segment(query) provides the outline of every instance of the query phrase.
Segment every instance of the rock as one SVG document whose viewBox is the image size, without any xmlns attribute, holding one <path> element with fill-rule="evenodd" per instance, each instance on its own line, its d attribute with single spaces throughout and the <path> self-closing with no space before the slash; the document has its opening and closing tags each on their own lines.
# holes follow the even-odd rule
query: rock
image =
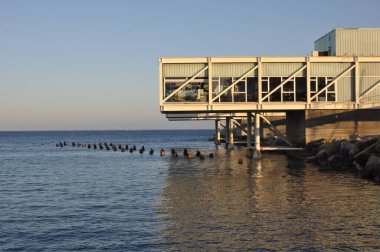
<svg viewBox="0 0 380 252">
<path fill-rule="evenodd" d="M 319 149 L 322 144 L 326 143 L 326 140 L 324 139 L 318 139 L 320 140 L 316 140 L 311 142 L 307 144 L 305 150 L 306 148 L 307 153 L 312 153 L 310 154 L 315 155 L 317 154 Z"/>
<path fill-rule="evenodd" d="M 378 139 L 376 138 L 370 137 L 372 138 L 366 138 L 366 139 L 361 141 L 357 141 L 356 144 L 357 147 L 359 152 L 360 152 L 367 148 L 378 141 Z"/>
<path fill-rule="evenodd" d="M 352 167 L 353 167 L 353 171 L 356 172 L 361 173 L 363 170 L 364 169 L 358 162 L 354 161 Z"/>
<path fill-rule="evenodd" d="M 321 150 L 325 150 L 326 151 L 328 156 L 330 156 L 334 154 L 339 154 L 340 152 L 340 141 L 334 140 L 332 142 L 326 143 L 320 146 L 319 151 Z"/>
<path fill-rule="evenodd" d="M 350 157 L 350 151 L 355 148 L 356 150 L 357 148 L 354 143 L 352 143 L 348 141 L 342 141 L 340 144 L 340 153 L 339 151 L 340 155 L 341 155 L 345 157 Z"/>
<path fill-rule="evenodd" d="M 306 157 L 305 160 L 307 163 L 312 163 L 316 161 L 317 161 L 316 156 L 308 156 L 310 157 Z"/>
<path fill-rule="evenodd" d="M 334 169 L 338 169 L 342 168 L 343 164 L 345 160 L 345 158 L 341 155 L 339 154 L 335 154 L 331 156 L 329 157 L 328 157 L 327 161 L 329 166 Z"/>
<path fill-rule="evenodd" d="M 329 156 L 326 150 L 322 150 L 320 151 L 316 154 L 315 159 L 318 163 L 322 165 L 326 164 L 326 162 Z"/>
<path fill-rule="evenodd" d="M 379 155 L 380 153 L 380 141 L 378 141 L 374 148 L 374 152 L 378 153 Z"/>
<path fill-rule="evenodd" d="M 354 145 L 349 151 L 348 156 L 351 161 L 354 157 L 355 156 L 357 155 L 359 151 L 356 145 L 354 143 Z"/>
<path fill-rule="evenodd" d="M 238 164 L 243 164 L 243 159 L 238 159 Z"/>
<path fill-rule="evenodd" d="M 360 163 L 360 164 L 364 165 L 374 151 L 375 147 L 378 143 L 376 142 L 374 143 L 363 150 L 356 155 L 355 154 L 354 159 Z"/>
<path fill-rule="evenodd" d="M 374 180 L 379 180 L 380 176 L 380 157 L 374 154 L 372 154 L 367 161 L 365 166 L 363 170 L 362 176 L 365 178 L 371 179 Z"/>
</svg>

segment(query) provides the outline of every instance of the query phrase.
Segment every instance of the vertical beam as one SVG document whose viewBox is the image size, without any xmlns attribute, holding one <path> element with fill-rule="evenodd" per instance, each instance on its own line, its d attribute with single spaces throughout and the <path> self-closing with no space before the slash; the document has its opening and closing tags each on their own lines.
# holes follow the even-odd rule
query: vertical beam
<svg viewBox="0 0 380 252">
<path fill-rule="evenodd" d="M 218 119 L 216 120 L 215 121 L 215 143 L 216 145 L 220 145 L 221 141 L 220 136 L 221 136 L 220 131 L 220 120 Z"/>
<path fill-rule="evenodd" d="M 160 91 L 159 89 L 160 101 L 160 106 L 164 105 L 163 104 L 163 98 L 164 100 L 163 93 L 163 83 L 162 66 L 162 60 L 160 57 L 159 62 L 159 87 Z"/>
<path fill-rule="evenodd" d="M 355 81 L 354 79 L 355 85 L 355 104 L 356 108 L 357 108 L 360 102 L 359 84 L 360 78 L 360 73 L 358 57 L 355 57 Z"/>
<path fill-rule="evenodd" d="M 208 98 L 209 110 L 211 110 L 211 109 L 210 105 L 211 106 L 213 101 L 212 100 L 212 89 L 213 91 L 212 86 L 212 59 L 210 56 L 208 59 Z"/>
<path fill-rule="evenodd" d="M 261 108 L 262 100 L 262 66 L 261 57 L 258 57 L 258 103 L 260 108 Z"/>
<path fill-rule="evenodd" d="M 259 152 L 261 147 L 260 144 L 260 117 L 259 113 L 255 113 L 255 119 L 254 124 L 255 122 L 254 128 L 255 144 L 255 151 L 258 152 Z"/>
<path fill-rule="evenodd" d="M 310 108 L 310 99 L 311 95 L 310 94 L 311 88 L 310 84 L 311 76 L 311 70 L 310 57 L 307 57 L 306 62 L 306 82 L 307 98 L 307 108 Z"/>
<path fill-rule="evenodd" d="M 233 120 L 230 119 L 229 122 L 229 143 L 233 149 L 234 139 L 233 124 Z"/>
<path fill-rule="evenodd" d="M 226 117 L 225 132 L 225 137 L 226 147 L 227 147 L 230 141 L 229 136 L 230 138 L 230 132 L 231 130 L 230 125 L 231 127 L 230 121 L 230 117 Z"/>
<path fill-rule="evenodd" d="M 251 112 L 248 112 L 247 115 L 247 148 L 251 148 L 252 146 L 252 116 Z"/>
</svg>

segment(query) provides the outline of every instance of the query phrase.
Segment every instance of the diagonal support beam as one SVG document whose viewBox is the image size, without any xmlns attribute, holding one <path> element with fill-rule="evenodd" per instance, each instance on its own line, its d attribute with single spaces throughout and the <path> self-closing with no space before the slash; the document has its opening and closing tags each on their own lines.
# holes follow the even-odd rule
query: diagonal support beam
<svg viewBox="0 0 380 252">
<path fill-rule="evenodd" d="M 340 74 L 331 82 L 318 92 L 311 97 L 310 99 L 311 101 L 317 97 L 323 92 L 327 90 L 328 88 L 334 84 L 342 77 L 348 72 L 355 68 L 355 64 L 351 66 L 345 70 Z"/>
<path fill-rule="evenodd" d="M 180 90 L 192 81 L 198 76 L 208 69 L 208 65 L 207 65 L 195 74 L 188 80 L 183 83 L 180 87 L 175 90 L 168 96 L 162 101 L 165 102 L 172 97 Z"/>
<path fill-rule="evenodd" d="M 247 131 L 237 120 L 233 119 L 231 119 L 234 124 L 244 132 L 247 133 Z"/>
<path fill-rule="evenodd" d="M 279 89 L 294 77 L 299 73 L 304 70 L 307 66 L 308 65 L 304 65 L 291 75 L 284 81 L 281 83 L 280 84 L 280 85 L 275 88 L 270 92 L 261 99 L 263 100 L 267 99 L 267 98 Z"/>
<path fill-rule="evenodd" d="M 258 65 L 255 66 L 250 69 L 245 73 L 237 80 L 231 84 L 231 85 L 219 93 L 211 100 L 214 101 L 227 92 L 231 89 L 237 84 L 241 81 L 251 73 L 257 69 L 258 67 Z"/>
<path fill-rule="evenodd" d="M 366 95 L 372 92 L 375 88 L 379 86 L 380 82 L 380 80 L 378 81 L 372 86 L 368 89 L 362 94 L 359 96 L 359 100 L 361 99 Z"/>
<path fill-rule="evenodd" d="M 271 123 L 266 117 L 261 114 L 259 114 L 260 118 L 261 118 L 265 121 L 264 122 L 268 124 L 270 130 L 276 135 L 284 141 L 290 146 L 292 146 L 292 144 L 281 132 L 277 130 L 277 128 L 273 125 Z"/>
</svg>

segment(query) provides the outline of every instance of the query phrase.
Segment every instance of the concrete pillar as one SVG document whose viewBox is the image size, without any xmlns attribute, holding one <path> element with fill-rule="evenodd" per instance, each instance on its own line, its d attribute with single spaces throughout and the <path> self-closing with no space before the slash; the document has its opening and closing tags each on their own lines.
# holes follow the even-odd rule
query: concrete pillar
<svg viewBox="0 0 380 252">
<path fill-rule="evenodd" d="M 231 132 L 230 125 L 230 118 L 228 117 L 226 117 L 225 130 L 225 142 L 226 144 L 225 145 L 227 149 L 229 144 L 230 130 Z"/>
<path fill-rule="evenodd" d="M 229 120 L 229 143 L 231 146 L 232 148 L 234 143 L 234 138 L 233 125 L 233 121 L 231 120 Z"/>
<path fill-rule="evenodd" d="M 216 145 L 220 145 L 221 141 L 220 125 L 220 120 L 218 119 L 216 120 L 215 121 L 215 143 Z"/>
<path fill-rule="evenodd" d="M 293 111 L 287 111 L 286 114 L 286 136 L 289 141 L 295 146 L 305 146 L 306 127 L 305 114 L 305 110 L 295 110 Z"/>
<path fill-rule="evenodd" d="M 248 112 L 247 115 L 247 148 L 251 148 L 252 144 L 252 116 L 251 112 Z"/>
<path fill-rule="evenodd" d="M 260 151 L 260 117 L 258 113 L 255 113 L 255 123 L 254 128 L 255 144 L 255 151 Z"/>
</svg>

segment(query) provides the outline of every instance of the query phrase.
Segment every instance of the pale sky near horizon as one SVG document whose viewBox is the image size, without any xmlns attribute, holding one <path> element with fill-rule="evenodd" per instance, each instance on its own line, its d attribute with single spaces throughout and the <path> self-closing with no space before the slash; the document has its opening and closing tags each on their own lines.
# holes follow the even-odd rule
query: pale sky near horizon
<svg viewBox="0 0 380 252">
<path fill-rule="evenodd" d="M 312 51 L 314 41 L 334 28 L 369 27 L 380 27 L 380 1 L 373 0 L 287 1 L 219 1 L 193 0 L 189 1 L 99 0 L 0 0 L 0 130 L 51 130 L 182 129 L 213 128 L 213 122 L 169 122 L 159 111 L 158 82 L 158 57 L 229 56 L 304 56 Z"/>
</svg>

